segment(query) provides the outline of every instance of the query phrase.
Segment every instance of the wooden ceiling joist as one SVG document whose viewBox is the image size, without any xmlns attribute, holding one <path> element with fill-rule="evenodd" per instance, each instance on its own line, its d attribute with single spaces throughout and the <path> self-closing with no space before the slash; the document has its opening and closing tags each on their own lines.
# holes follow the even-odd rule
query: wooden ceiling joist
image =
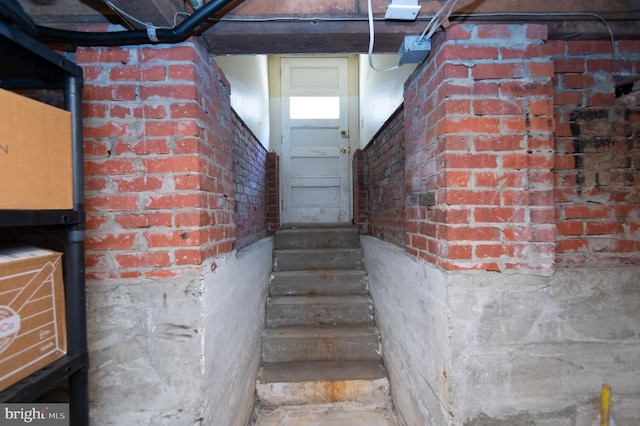
<svg viewBox="0 0 640 426">
<path fill-rule="evenodd" d="M 327 0 L 311 1 L 289 0 L 235 0 L 229 7 L 224 21 L 211 20 L 203 35 L 214 53 L 223 54 L 364 52 L 368 45 L 367 0 Z M 478 22 L 509 23 L 536 22 L 548 25 L 550 38 L 565 39 L 581 38 L 588 39 L 609 39 L 609 32 L 602 19 L 606 21 L 617 39 L 640 38 L 640 0 L 564 0 L 538 0 L 530 2 L 519 0 L 458 0 L 451 22 Z M 70 29 L 93 23 L 119 23 L 138 28 L 142 27 L 131 20 L 124 21 L 101 0 L 60 0 L 45 3 L 32 0 L 18 0 L 38 24 Z M 140 20 L 158 26 L 173 25 L 175 13 L 191 11 L 189 3 L 184 0 L 110 0 L 114 5 Z M 432 2 L 421 0 L 422 8 L 418 21 L 376 21 L 376 52 L 396 52 L 405 34 L 420 34 L 433 12 Z M 372 0 L 374 16 L 380 20 L 386 11 L 388 0 Z M 442 0 L 433 0 L 436 9 L 442 5 Z"/>
</svg>

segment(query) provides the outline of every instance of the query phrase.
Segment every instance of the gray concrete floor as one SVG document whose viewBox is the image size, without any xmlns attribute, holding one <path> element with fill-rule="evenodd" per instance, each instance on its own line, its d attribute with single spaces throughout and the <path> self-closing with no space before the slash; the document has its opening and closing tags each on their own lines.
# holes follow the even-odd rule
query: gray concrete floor
<svg viewBox="0 0 640 426">
<path fill-rule="evenodd" d="M 257 413 L 257 418 L 253 426 L 397 426 L 394 414 L 391 411 L 383 409 L 357 409 L 347 406 L 335 406 L 331 405 L 323 406 L 315 406 L 305 405 L 307 406 L 281 407 L 273 409 L 260 409 Z"/>
</svg>

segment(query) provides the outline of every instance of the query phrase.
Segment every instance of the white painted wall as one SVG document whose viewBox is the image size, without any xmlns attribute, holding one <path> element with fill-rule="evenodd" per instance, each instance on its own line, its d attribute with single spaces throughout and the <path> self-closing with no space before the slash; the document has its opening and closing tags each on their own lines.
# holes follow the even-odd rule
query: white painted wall
<svg viewBox="0 0 640 426">
<path fill-rule="evenodd" d="M 223 71 L 231 86 L 231 106 L 254 134 L 266 149 L 270 149 L 269 77 L 267 55 L 253 55 L 251 56 L 218 56 L 214 59 Z"/>
<path fill-rule="evenodd" d="M 233 108 L 267 149 L 279 151 L 278 144 L 280 133 L 277 127 L 280 125 L 280 99 L 278 74 L 272 74 L 276 77 L 270 83 L 269 75 L 279 68 L 279 57 L 272 57 L 271 61 L 263 54 L 253 56 L 217 56 L 215 59 L 224 72 L 231 85 L 231 103 Z M 351 102 L 358 100 L 353 112 L 358 114 L 357 126 L 350 126 L 352 136 L 351 143 L 353 148 L 365 146 L 390 116 L 403 102 L 404 83 L 415 68 L 415 64 L 407 64 L 394 71 L 386 72 L 379 72 L 370 68 L 367 55 L 359 55 L 359 72 L 351 73 L 353 92 Z M 375 54 L 373 61 L 377 69 L 384 69 L 397 65 L 397 54 Z"/>
<path fill-rule="evenodd" d="M 503 274 L 479 271 L 445 272 L 407 254 L 400 248 L 369 236 L 362 236 L 361 240 L 375 309 L 375 317 L 382 336 L 382 352 L 390 377 L 395 407 L 406 425 L 475 426 L 553 424 L 584 426 L 599 424 L 601 386 L 604 382 L 612 386 L 612 416 L 618 425 L 635 424 L 640 417 L 640 392 L 637 385 L 637 367 L 640 363 L 640 295 L 639 267 L 599 268 L 560 268 L 550 277 L 521 274 Z"/>
<path fill-rule="evenodd" d="M 415 68 L 416 64 L 407 64 L 395 70 L 386 72 L 375 71 L 369 66 L 368 55 L 360 55 L 360 135 L 359 144 L 360 148 L 365 147 L 390 116 L 404 101 L 404 83 Z M 385 69 L 397 65 L 398 58 L 396 54 L 373 55 L 373 64 L 378 69 Z"/>
</svg>

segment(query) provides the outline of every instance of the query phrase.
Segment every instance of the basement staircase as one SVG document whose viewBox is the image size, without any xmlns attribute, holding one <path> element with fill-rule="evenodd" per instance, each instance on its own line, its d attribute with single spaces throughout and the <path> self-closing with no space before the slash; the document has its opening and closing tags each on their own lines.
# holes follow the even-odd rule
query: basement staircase
<svg viewBox="0 0 640 426">
<path fill-rule="evenodd" d="M 380 354 L 380 337 L 373 318 L 373 303 L 368 293 L 367 282 L 358 230 L 349 224 L 318 227 L 297 227 L 279 230 L 276 234 L 273 262 L 273 272 L 267 309 L 266 327 L 262 336 L 262 363 L 256 383 L 257 397 L 255 426 L 288 426 L 299 425 L 392 426 L 396 424 L 392 410 L 389 381 Z"/>
</svg>

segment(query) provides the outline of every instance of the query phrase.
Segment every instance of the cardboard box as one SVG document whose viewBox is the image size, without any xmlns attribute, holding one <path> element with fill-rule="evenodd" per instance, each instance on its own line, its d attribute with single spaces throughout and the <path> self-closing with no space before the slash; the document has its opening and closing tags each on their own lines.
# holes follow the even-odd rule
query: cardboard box
<svg viewBox="0 0 640 426">
<path fill-rule="evenodd" d="M 60 253 L 38 248 L 20 246 L 20 247 L 0 247 L 0 389 L 5 389 L 63 356 L 67 350 L 66 319 L 61 259 Z"/>
<path fill-rule="evenodd" d="M 67 210 L 73 208 L 73 187 L 71 133 L 71 116 L 70 112 L 0 89 L 0 209 L 31 210 Z"/>
</svg>

